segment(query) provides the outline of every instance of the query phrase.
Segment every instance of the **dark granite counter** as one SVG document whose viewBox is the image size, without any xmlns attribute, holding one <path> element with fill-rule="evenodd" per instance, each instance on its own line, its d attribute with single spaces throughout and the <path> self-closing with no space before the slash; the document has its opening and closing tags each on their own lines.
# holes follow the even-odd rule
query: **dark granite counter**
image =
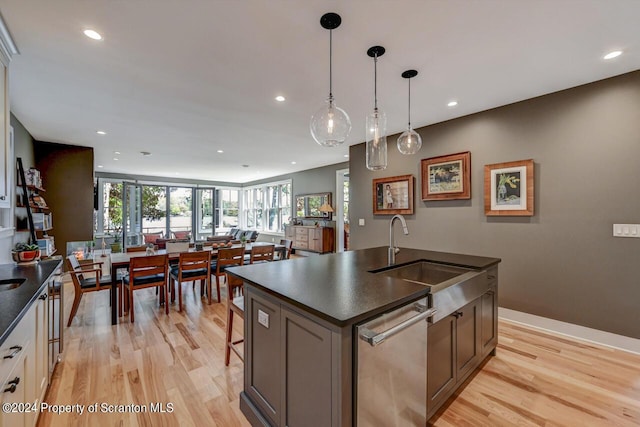
<svg viewBox="0 0 640 427">
<path fill-rule="evenodd" d="M 0 280 L 16 278 L 25 278 L 26 280 L 22 285 L 17 288 L 8 290 L 0 291 L 0 345 L 1 345 L 26 313 L 33 303 L 54 271 L 61 265 L 62 260 L 45 260 L 33 265 L 20 266 L 13 264 L 0 265 Z"/>
<path fill-rule="evenodd" d="M 424 297 L 430 289 L 419 284 L 369 272 L 387 267 L 387 247 L 374 248 L 253 265 L 229 268 L 228 271 L 264 291 L 338 326 L 344 326 L 356 323 L 400 305 Z M 420 260 L 429 261 L 481 270 L 500 263 L 500 259 L 494 258 L 404 248 L 396 255 L 396 266 Z"/>
</svg>

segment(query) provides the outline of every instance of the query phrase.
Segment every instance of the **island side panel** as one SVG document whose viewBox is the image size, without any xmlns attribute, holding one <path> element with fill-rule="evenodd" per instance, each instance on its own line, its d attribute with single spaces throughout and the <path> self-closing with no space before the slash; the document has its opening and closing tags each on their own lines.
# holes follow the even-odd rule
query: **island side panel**
<svg viewBox="0 0 640 427">
<path fill-rule="evenodd" d="M 245 377 L 241 408 L 253 426 L 317 425 L 330 426 L 352 426 L 352 357 L 351 326 L 340 328 L 257 289 L 245 281 Z"/>
</svg>

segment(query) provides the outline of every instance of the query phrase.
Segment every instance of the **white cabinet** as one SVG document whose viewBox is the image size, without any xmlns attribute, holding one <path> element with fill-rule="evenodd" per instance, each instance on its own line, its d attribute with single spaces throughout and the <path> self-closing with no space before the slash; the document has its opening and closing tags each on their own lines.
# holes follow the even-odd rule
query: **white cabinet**
<svg viewBox="0 0 640 427">
<path fill-rule="evenodd" d="M 12 182 L 11 178 L 14 169 L 10 146 L 9 124 L 10 118 L 9 109 L 8 86 L 8 68 L 5 63 L 3 56 L 0 53 L 0 165 L 2 165 L 2 170 L 0 173 L 0 208 L 7 208 L 11 207 L 11 200 Z"/>
<path fill-rule="evenodd" d="M 35 311 L 33 306 L 0 347 L 0 402 L 3 406 L 3 410 L 0 415 L 0 427 L 31 426 L 35 424 L 37 414 L 32 410 L 28 412 L 18 406 L 5 408 L 4 404 L 22 405 L 27 402 L 34 403 L 35 391 L 35 383 L 34 379 L 35 367 L 35 350 L 34 346 L 35 318 Z"/>
<path fill-rule="evenodd" d="M 49 383 L 49 359 L 48 355 L 49 347 L 48 337 L 49 317 L 48 285 L 40 295 L 31 309 L 35 311 L 35 398 L 40 402 L 43 400 Z"/>
<path fill-rule="evenodd" d="M 49 344 L 48 339 L 49 317 L 48 285 L 43 290 L 22 319 L 0 347 L 0 405 L 13 404 L 14 406 L 4 407 L 0 417 L 0 427 L 30 427 L 35 425 L 37 420 L 39 407 L 46 392 L 49 381 Z M 24 408 L 27 403 L 32 406 L 28 408 Z"/>
<path fill-rule="evenodd" d="M 0 14 L 0 168 L 0 208 L 11 208 L 12 178 L 14 169 L 13 162 L 13 153 L 10 141 L 10 131 L 9 86 L 9 65 L 12 55 L 17 54 L 17 49 L 3 20 Z"/>
</svg>

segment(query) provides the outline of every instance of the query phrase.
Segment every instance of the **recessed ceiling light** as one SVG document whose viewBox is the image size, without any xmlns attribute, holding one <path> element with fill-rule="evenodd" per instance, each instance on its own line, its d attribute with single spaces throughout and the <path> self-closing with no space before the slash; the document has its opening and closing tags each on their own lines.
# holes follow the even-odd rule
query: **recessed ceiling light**
<svg viewBox="0 0 640 427">
<path fill-rule="evenodd" d="M 116 157 L 113 158 L 114 161 L 118 161 L 119 159 Z"/>
<path fill-rule="evenodd" d="M 180 173 L 179 172 L 175 172 L 175 175 L 180 175 Z"/>
<path fill-rule="evenodd" d="M 141 151 L 140 154 L 142 154 L 144 156 L 151 156 L 152 154 L 151 152 L 143 151 Z"/>
<path fill-rule="evenodd" d="M 118 151 L 114 151 L 114 154 L 119 155 L 122 153 Z"/>
<path fill-rule="evenodd" d="M 451 101 L 447 104 L 449 108 L 450 107 L 454 107 L 458 105 L 458 102 L 456 101 Z"/>
<path fill-rule="evenodd" d="M 275 97 L 275 100 L 279 102 L 283 102 L 285 101 L 285 97 L 280 95 Z"/>
<path fill-rule="evenodd" d="M 292 161 L 291 164 L 294 165 L 298 162 L 295 161 Z"/>
<path fill-rule="evenodd" d="M 342 157 L 349 158 L 349 154 L 346 154 Z"/>
<path fill-rule="evenodd" d="M 103 165 L 99 165 L 96 167 L 100 168 L 103 168 Z"/>
<path fill-rule="evenodd" d="M 619 50 L 614 51 L 610 52 L 603 57 L 606 60 L 615 58 L 621 55 L 623 52 Z"/>
<path fill-rule="evenodd" d="M 221 153 L 220 154 L 225 152 L 222 150 L 217 150 L 217 153 Z"/>
<path fill-rule="evenodd" d="M 97 32 L 93 30 L 89 29 L 83 31 L 83 33 L 88 37 L 95 40 L 102 40 L 102 36 Z"/>
<path fill-rule="evenodd" d="M 101 135 L 106 135 L 106 132 L 101 130 L 99 130 L 95 132 L 98 134 Z"/>
</svg>

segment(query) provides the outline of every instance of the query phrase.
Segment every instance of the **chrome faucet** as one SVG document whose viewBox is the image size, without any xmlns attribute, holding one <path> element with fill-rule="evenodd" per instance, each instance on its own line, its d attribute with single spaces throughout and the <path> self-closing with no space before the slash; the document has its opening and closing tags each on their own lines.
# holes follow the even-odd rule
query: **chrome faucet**
<svg viewBox="0 0 640 427">
<path fill-rule="evenodd" d="M 391 218 L 389 226 L 389 237 L 388 260 L 388 265 L 395 265 L 396 254 L 401 250 L 395 246 L 395 241 L 393 227 L 395 219 L 400 219 L 402 225 L 404 234 L 408 235 L 409 233 L 405 219 L 402 215 L 396 214 Z"/>
</svg>

